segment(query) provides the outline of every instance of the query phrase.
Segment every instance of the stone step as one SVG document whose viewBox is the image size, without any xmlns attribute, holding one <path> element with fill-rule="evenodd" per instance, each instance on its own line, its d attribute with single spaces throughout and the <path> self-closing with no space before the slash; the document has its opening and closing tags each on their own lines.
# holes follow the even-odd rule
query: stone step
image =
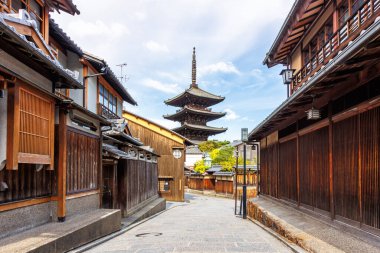
<svg viewBox="0 0 380 253">
<path fill-rule="evenodd" d="M 75 215 L 69 218 L 64 222 L 53 222 L 42 225 L 15 235 L 4 238 L 0 241 L 0 252 L 4 253 L 29 252 L 44 252 L 55 253 L 64 252 L 82 245 L 114 232 L 120 230 L 121 226 L 121 215 L 120 210 L 106 209 L 99 209 L 84 213 Z"/>
</svg>

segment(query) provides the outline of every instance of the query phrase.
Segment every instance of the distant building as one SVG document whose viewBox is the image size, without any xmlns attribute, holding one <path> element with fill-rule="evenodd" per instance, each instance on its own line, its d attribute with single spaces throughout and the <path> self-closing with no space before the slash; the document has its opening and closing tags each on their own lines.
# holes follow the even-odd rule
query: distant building
<svg viewBox="0 0 380 253">
<path fill-rule="evenodd" d="M 184 178 L 185 154 L 186 147 L 194 144 L 188 140 L 188 139 L 175 132 L 142 117 L 127 111 L 123 111 L 123 116 L 128 122 L 128 124 L 131 134 L 142 141 L 146 145 L 151 146 L 160 157 L 158 160 L 158 189 L 160 196 L 170 201 L 184 201 L 184 190 L 185 182 Z"/>
<path fill-rule="evenodd" d="M 199 146 L 190 146 L 186 149 L 186 153 L 185 166 L 189 168 L 194 168 L 194 164 L 198 161 L 203 159 L 203 152 L 197 147 Z"/>
<path fill-rule="evenodd" d="M 255 150 L 253 145 L 247 145 L 246 148 L 246 157 L 247 163 L 253 165 L 253 164 L 257 165 L 257 159 L 258 155 L 257 154 L 257 150 Z M 244 157 L 244 144 L 242 141 L 236 140 L 229 144 L 234 147 L 238 150 L 238 156 L 242 158 Z"/>
<path fill-rule="evenodd" d="M 208 137 L 214 135 L 225 132 L 228 128 L 221 128 L 211 127 L 207 125 L 207 122 L 218 119 L 226 115 L 226 113 L 220 112 L 213 112 L 209 107 L 223 101 L 224 97 L 214 95 L 199 88 L 196 82 L 196 64 L 195 47 L 193 51 L 192 72 L 192 83 L 189 88 L 182 93 L 172 98 L 165 101 L 165 104 L 181 108 L 171 115 L 164 115 L 164 118 L 167 119 L 180 122 L 181 126 L 172 130 L 197 143 L 204 141 L 207 141 Z"/>
</svg>

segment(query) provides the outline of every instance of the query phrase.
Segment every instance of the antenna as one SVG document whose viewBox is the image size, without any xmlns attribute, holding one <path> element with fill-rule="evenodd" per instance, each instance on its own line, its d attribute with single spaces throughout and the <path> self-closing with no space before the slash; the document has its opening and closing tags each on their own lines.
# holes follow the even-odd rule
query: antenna
<svg viewBox="0 0 380 253">
<path fill-rule="evenodd" d="M 127 77 L 125 76 L 123 76 L 123 68 L 127 66 L 127 63 L 120 63 L 122 64 L 118 64 L 115 66 L 120 67 L 120 74 L 119 78 L 121 83 L 123 82 L 123 78 L 125 80 L 127 80 Z"/>
</svg>

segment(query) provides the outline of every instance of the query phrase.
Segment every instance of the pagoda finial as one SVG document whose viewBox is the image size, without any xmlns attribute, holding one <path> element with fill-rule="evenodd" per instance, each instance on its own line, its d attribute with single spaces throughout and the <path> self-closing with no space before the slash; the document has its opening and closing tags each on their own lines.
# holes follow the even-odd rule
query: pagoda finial
<svg viewBox="0 0 380 253">
<path fill-rule="evenodd" d="M 195 49 L 197 48 L 193 47 L 192 65 L 192 82 L 191 87 L 193 87 L 197 88 L 199 86 L 196 83 L 196 56 Z"/>
</svg>

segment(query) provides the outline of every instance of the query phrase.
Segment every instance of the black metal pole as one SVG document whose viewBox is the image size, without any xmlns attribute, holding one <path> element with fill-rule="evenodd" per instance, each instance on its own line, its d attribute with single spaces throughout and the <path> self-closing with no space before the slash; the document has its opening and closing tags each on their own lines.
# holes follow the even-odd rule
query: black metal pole
<svg viewBox="0 0 380 253">
<path fill-rule="evenodd" d="M 237 188 L 237 182 L 238 166 L 238 145 L 236 148 L 236 160 L 235 175 L 235 214 L 236 216 L 237 208 L 237 193 L 238 195 Z"/>
<path fill-rule="evenodd" d="M 247 204 L 246 187 L 247 187 L 246 184 L 246 145 L 244 142 L 244 150 L 243 155 L 244 165 L 244 169 L 243 190 L 242 188 L 243 192 L 243 219 L 246 219 L 247 217 L 247 209 L 246 211 Z"/>
</svg>

